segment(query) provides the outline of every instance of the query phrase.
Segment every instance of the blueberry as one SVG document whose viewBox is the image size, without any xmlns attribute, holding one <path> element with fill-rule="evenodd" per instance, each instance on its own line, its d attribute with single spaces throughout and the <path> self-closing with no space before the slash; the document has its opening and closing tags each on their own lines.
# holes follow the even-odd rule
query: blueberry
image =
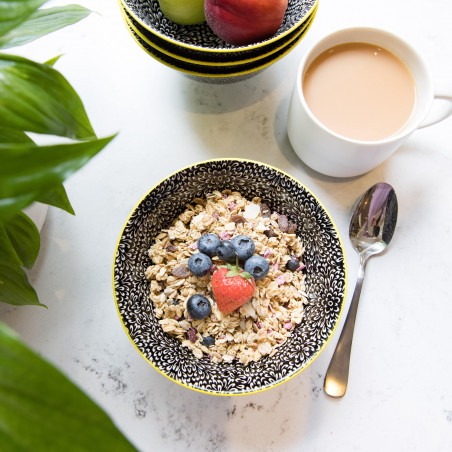
<svg viewBox="0 0 452 452">
<path fill-rule="evenodd" d="M 295 271 L 300 267 L 300 263 L 298 258 L 295 256 L 291 256 L 291 258 L 286 264 L 286 268 L 291 271 Z"/>
<path fill-rule="evenodd" d="M 236 259 L 236 250 L 235 248 L 230 241 L 221 241 L 220 244 L 217 249 L 217 256 L 223 261 L 229 263 L 235 263 Z"/>
<path fill-rule="evenodd" d="M 240 261 L 244 261 L 253 255 L 255 249 L 255 245 L 252 239 L 245 235 L 237 235 L 230 240 L 232 244 L 236 250 Z"/>
<path fill-rule="evenodd" d="M 205 254 L 201 253 L 195 253 L 189 258 L 188 263 L 188 268 L 192 274 L 199 277 L 204 276 L 209 272 L 212 265 L 212 261 L 211 261 L 210 257 Z"/>
<path fill-rule="evenodd" d="M 211 336 L 207 336 L 202 338 L 201 344 L 207 347 L 211 347 L 211 346 L 215 345 L 215 339 Z"/>
<path fill-rule="evenodd" d="M 244 267 L 245 271 L 251 274 L 255 280 L 259 280 L 264 278 L 268 274 L 269 270 L 269 264 L 267 260 L 261 256 L 257 255 L 253 255 L 246 261 Z"/>
<path fill-rule="evenodd" d="M 210 233 L 201 236 L 197 242 L 199 251 L 209 256 L 209 257 L 213 257 L 216 253 L 218 247 L 220 243 L 220 239 L 217 235 Z"/>
<path fill-rule="evenodd" d="M 205 296 L 199 294 L 195 294 L 190 297 L 187 301 L 186 307 L 189 315 L 194 319 L 199 320 L 203 319 L 210 315 L 212 310 L 210 302 Z"/>
</svg>

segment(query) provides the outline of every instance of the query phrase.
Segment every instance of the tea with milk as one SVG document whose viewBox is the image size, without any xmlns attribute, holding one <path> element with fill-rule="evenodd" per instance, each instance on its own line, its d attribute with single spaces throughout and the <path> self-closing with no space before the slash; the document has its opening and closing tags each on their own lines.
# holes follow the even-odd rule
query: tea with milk
<svg viewBox="0 0 452 452">
<path fill-rule="evenodd" d="M 309 65 L 302 82 L 303 93 L 310 110 L 321 123 L 331 130 L 343 136 L 356 140 L 375 141 L 389 137 L 401 130 L 408 121 L 416 105 L 416 84 L 413 76 L 407 66 L 395 55 L 384 48 L 371 44 L 358 42 L 337 45 L 323 52 Z"/>
</svg>

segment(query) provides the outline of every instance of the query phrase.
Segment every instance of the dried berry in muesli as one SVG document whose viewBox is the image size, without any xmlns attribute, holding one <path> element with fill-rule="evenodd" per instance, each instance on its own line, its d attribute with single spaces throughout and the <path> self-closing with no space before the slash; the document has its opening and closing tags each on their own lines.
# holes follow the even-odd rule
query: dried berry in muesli
<svg viewBox="0 0 452 452">
<path fill-rule="evenodd" d="M 162 230 L 148 252 L 153 264 L 146 269 L 146 276 L 150 283 L 150 298 L 153 303 L 155 314 L 164 331 L 180 340 L 182 345 L 191 349 L 197 358 L 209 357 L 213 362 L 227 362 L 238 361 L 246 365 L 264 356 L 271 355 L 286 341 L 295 327 L 303 319 L 303 305 L 307 302 L 302 259 L 304 250 L 302 242 L 296 234 L 296 225 L 285 216 L 274 212 L 257 197 L 249 201 L 236 192 L 227 191 L 221 192 L 215 191 L 203 199 L 194 199 L 168 229 Z M 211 279 L 217 268 L 226 264 L 206 244 L 208 240 L 204 239 L 201 248 L 209 250 L 212 265 L 209 272 L 203 276 L 195 276 L 189 271 L 188 260 L 198 251 L 198 240 L 207 234 L 212 234 L 220 239 L 214 243 L 233 243 L 232 238 L 239 236 L 248 237 L 253 243 L 253 261 L 246 266 L 251 272 L 263 270 L 256 267 L 256 263 L 262 262 L 254 256 L 264 258 L 268 264 L 261 279 L 256 279 L 252 298 L 230 314 L 225 315 L 219 309 L 213 297 Z M 206 318 L 194 319 L 187 310 L 187 301 L 196 294 L 208 300 L 211 305 Z M 299 262 L 296 269 L 293 262 Z M 240 262 L 243 267 L 247 262 Z M 242 246 L 246 245 L 244 238 Z"/>
</svg>

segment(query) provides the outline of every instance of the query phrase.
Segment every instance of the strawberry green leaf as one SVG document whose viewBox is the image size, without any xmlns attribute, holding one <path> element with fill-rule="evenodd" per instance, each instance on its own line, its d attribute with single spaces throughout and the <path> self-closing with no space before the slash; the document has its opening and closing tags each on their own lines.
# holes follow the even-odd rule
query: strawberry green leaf
<svg viewBox="0 0 452 452">
<path fill-rule="evenodd" d="M 254 279 L 251 274 L 239 268 L 238 269 L 234 267 L 228 271 L 226 275 L 226 277 L 232 277 L 239 276 L 243 278 L 248 280 L 252 280 Z"/>
<path fill-rule="evenodd" d="M 227 265 L 228 271 L 226 274 L 226 277 L 233 277 L 238 275 L 239 273 L 239 269 L 238 265 L 233 265 L 229 264 Z"/>
<path fill-rule="evenodd" d="M 251 274 L 243 270 L 238 264 L 238 258 L 235 265 L 229 264 L 227 265 L 228 271 L 226 274 L 226 277 L 232 277 L 239 276 L 245 279 L 250 280 L 254 280 L 254 279 Z"/>
<path fill-rule="evenodd" d="M 245 271 L 241 271 L 243 272 L 239 272 L 239 276 L 243 278 L 251 281 L 254 280 L 254 279 L 251 274 Z"/>
</svg>

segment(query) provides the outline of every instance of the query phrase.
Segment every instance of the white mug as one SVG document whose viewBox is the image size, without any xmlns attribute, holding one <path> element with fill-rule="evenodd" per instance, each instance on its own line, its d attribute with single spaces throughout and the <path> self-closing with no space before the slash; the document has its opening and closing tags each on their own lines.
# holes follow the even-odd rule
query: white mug
<svg viewBox="0 0 452 452">
<path fill-rule="evenodd" d="M 416 129 L 434 124 L 452 114 L 451 108 L 439 118 L 429 123 L 424 122 L 434 99 L 443 99 L 452 101 L 452 88 L 441 92 L 435 92 L 431 75 L 423 59 L 409 44 L 393 34 L 382 30 L 362 27 L 364 28 L 350 28 L 337 31 L 323 38 L 308 51 L 300 63 L 289 107 L 287 129 L 289 138 L 293 148 L 303 162 L 316 171 L 334 177 L 350 177 L 363 174 L 376 167 L 389 157 Z M 334 46 L 351 42 L 362 42 L 380 46 L 391 52 L 404 62 L 411 72 L 416 84 L 417 98 L 413 113 L 407 123 L 398 133 L 377 141 L 364 141 L 345 137 L 329 129 L 314 116 L 307 104 L 303 92 L 302 80 L 308 67 L 316 57 L 326 50 Z"/>
</svg>

